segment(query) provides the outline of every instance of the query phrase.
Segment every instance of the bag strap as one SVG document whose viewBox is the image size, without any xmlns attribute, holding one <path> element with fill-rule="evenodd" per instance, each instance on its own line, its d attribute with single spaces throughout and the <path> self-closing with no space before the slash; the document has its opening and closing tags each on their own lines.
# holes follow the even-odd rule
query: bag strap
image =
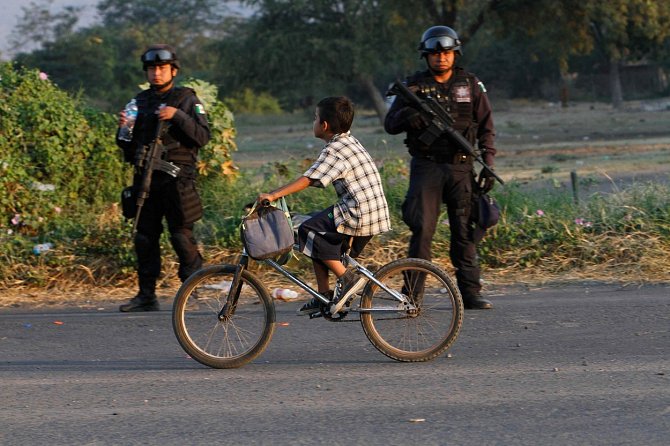
<svg viewBox="0 0 670 446">
<path fill-rule="evenodd" d="M 287 219 L 290 227 L 292 229 L 294 228 L 291 216 L 285 199 L 286 198 L 282 197 L 275 201 L 270 202 L 270 206 L 272 206 L 282 211 Z M 262 205 L 256 200 L 248 212 L 241 220 L 240 224 L 240 228 L 243 228 L 245 220 L 253 214 Z"/>
</svg>

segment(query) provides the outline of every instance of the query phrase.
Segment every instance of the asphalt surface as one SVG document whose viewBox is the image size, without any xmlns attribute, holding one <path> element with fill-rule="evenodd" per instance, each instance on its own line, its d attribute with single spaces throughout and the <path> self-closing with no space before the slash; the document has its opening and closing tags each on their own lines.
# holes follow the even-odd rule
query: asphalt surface
<svg viewBox="0 0 670 446">
<path fill-rule="evenodd" d="M 269 348 L 255 362 L 236 370 L 213 370 L 198 364 L 181 350 L 172 331 L 168 301 L 158 313 L 118 314 L 116 302 L 89 309 L 0 309 L 0 445 L 69 444 L 146 444 L 150 445 L 221 444 L 464 445 L 670 445 L 670 286 L 622 287 L 592 284 L 532 289 L 510 287 L 490 296 L 496 308 L 486 311 L 467 311 L 460 337 L 446 355 L 424 364 L 399 364 L 382 355 L 368 342 L 358 321 L 335 323 L 294 315 L 299 302 L 278 303 L 278 326 Z"/>
</svg>

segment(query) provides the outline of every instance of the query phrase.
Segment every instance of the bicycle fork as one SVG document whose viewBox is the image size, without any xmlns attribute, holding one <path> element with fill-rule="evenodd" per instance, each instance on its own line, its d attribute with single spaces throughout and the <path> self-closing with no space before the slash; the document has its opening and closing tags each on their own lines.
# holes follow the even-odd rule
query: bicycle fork
<svg viewBox="0 0 670 446">
<path fill-rule="evenodd" d="M 219 321 L 226 321 L 233 316 L 236 309 L 242 286 L 242 275 L 248 264 L 248 257 L 244 252 L 236 268 L 230 288 L 227 295 L 226 302 L 218 315 Z"/>
</svg>

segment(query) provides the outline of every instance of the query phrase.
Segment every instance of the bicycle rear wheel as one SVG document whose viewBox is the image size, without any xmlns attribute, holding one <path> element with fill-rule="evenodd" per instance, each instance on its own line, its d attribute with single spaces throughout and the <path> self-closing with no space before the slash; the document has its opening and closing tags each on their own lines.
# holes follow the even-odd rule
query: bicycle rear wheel
<svg viewBox="0 0 670 446">
<path fill-rule="evenodd" d="M 205 365 L 215 368 L 234 368 L 239 367 L 253 360 L 264 351 L 271 339 L 274 331 L 275 313 L 274 304 L 267 290 L 257 277 L 245 269 L 242 273 L 240 295 L 234 312 L 225 320 L 219 320 L 218 315 L 227 301 L 229 291 L 236 269 L 236 265 L 216 265 L 204 268 L 195 273 L 184 282 L 177 293 L 173 306 L 173 328 L 180 345 L 192 358 Z"/>
<path fill-rule="evenodd" d="M 375 274 L 375 278 L 388 287 L 406 296 L 416 306 L 417 310 L 408 310 L 396 299 L 387 292 L 372 282 L 368 282 L 361 298 L 361 321 L 365 334 L 374 346 L 383 354 L 398 361 L 409 362 L 418 362 L 427 361 L 436 357 L 448 349 L 456 340 L 462 325 L 463 313 L 463 303 L 459 292 L 453 281 L 446 272 L 436 265 L 423 259 L 406 258 L 394 261 L 384 266 Z"/>
</svg>

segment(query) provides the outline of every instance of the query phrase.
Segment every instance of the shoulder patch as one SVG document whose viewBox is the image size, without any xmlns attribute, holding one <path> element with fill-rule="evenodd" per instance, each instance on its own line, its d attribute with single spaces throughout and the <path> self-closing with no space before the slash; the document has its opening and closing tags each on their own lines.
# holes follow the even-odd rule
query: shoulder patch
<svg viewBox="0 0 670 446">
<path fill-rule="evenodd" d="M 205 110 L 203 105 L 201 103 L 197 103 L 196 105 L 195 103 L 195 109 L 196 113 L 201 114 L 205 114 Z"/>
<path fill-rule="evenodd" d="M 481 92 L 486 94 L 487 90 L 484 85 L 483 82 L 479 81 L 478 84 L 479 87 Z"/>
</svg>

